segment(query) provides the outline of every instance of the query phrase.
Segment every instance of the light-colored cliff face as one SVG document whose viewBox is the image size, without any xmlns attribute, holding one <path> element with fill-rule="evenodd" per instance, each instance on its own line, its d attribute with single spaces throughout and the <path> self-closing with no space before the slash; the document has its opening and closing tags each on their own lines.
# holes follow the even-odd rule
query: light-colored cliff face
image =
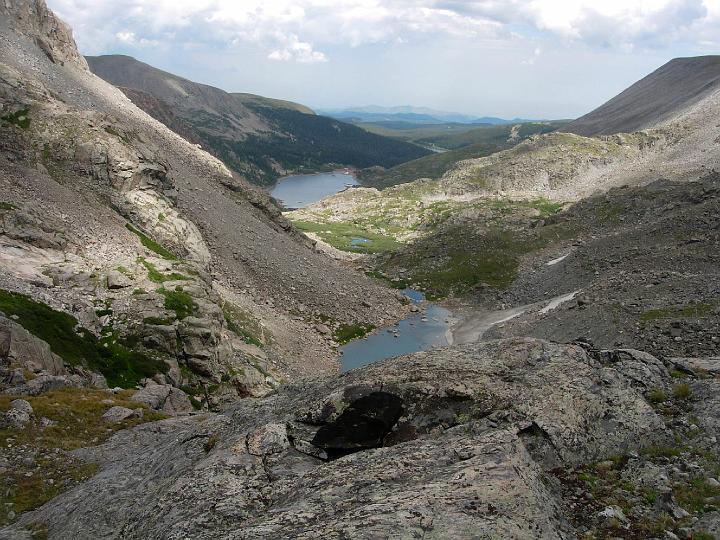
<svg viewBox="0 0 720 540">
<path fill-rule="evenodd" d="M 44 0 L 4 0 L 0 10 L 6 19 L 8 24 L 17 31 L 31 37 L 52 62 L 63 65 L 73 66 L 83 70 L 88 70 L 87 62 L 79 52 L 74 40 L 71 28 L 54 14 L 47 6 Z"/>
</svg>

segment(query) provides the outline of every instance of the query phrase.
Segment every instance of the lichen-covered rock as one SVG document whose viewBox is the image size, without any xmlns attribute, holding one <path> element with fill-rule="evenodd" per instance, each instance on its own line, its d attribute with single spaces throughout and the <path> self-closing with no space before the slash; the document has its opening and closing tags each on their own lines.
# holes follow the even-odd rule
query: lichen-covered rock
<svg viewBox="0 0 720 540">
<path fill-rule="evenodd" d="M 379 538 L 396 537 L 556 539 L 580 536 L 565 518 L 562 498 L 555 492 L 552 473 L 557 466 L 569 468 L 663 441 L 663 422 L 646 400 L 633 375 L 648 370 L 664 384 L 670 377 L 653 357 L 621 353 L 621 363 L 611 355 L 590 354 L 578 345 L 561 345 L 533 339 L 511 339 L 434 350 L 379 363 L 332 378 L 307 380 L 285 387 L 267 398 L 243 401 L 223 414 L 174 418 L 122 432 L 99 448 L 81 450 L 82 457 L 100 462 L 101 472 L 89 481 L 21 518 L 20 524 L 45 522 L 51 538 L 94 537 L 132 538 Z"/>
<path fill-rule="evenodd" d="M 16 399 L 11 402 L 9 410 L 5 414 L 5 421 L 11 426 L 17 428 L 21 428 L 30 423 L 34 412 L 32 406 L 28 401 L 21 399 Z"/>
<path fill-rule="evenodd" d="M 247 441 L 247 452 L 256 456 L 266 456 L 264 455 L 279 453 L 290 447 L 286 426 L 281 424 L 267 424 L 248 434 Z"/>
</svg>

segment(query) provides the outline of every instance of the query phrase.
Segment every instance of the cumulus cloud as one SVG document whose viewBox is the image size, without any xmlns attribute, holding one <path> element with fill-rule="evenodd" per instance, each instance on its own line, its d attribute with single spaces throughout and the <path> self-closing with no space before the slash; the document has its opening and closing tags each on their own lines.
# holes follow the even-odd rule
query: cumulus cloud
<svg viewBox="0 0 720 540">
<path fill-rule="evenodd" d="M 311 63 L 326 62 L 327 58 L 325 54 L 319 51 L 314 51 L 311 44 L 299 41 L 297 36 L 291 36 L 287 45 L 282 48 L 272 51 L 268 56 L 269 59 L 279 61 L 296 61 L 299 63 Z"/>
<path fill-rule="evenodd" d="M 104 52 L 116 43 L 131 47 L 151 43 L 182 42 L 230 46 L 243 42 L 260 46 L 270 60 L 316 63 L 327 61 L 331 47 L 387 43 L 399 44 L 441 36 L 463 40 L 514 40 L 543 35 L 565 45 L 578 43 L 590 47 L 617 48 L 655 48 L 678 42 L 703 40 L 715 43 L 720 32 L 720 0 L 257 0 L 49 0 L 49 4 L 73 25 L 82 47 L 89 52 Z"/>
<path fill-rule="evenodd" d="M 135 33 L 131 31 L 120 31 L 115 33 L 115 37 L 118 42 L 128 45 L 135 46 L 143 47 L 150 46 L 155 46 L 159 45 L 159 41 L 143 38 L 138 39 Z"/>
</svg>

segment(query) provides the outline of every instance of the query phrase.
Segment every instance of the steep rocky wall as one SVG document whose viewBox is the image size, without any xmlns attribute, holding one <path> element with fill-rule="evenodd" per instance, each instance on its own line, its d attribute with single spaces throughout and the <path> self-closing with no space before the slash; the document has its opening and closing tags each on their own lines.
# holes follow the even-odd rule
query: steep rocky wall
<svg viewBox="0 0 720 540">
<path fill-rule="evenodd" d="M 56 16 L 47 6 L 44 0 L 4 0 L 0 7 L 7 23 L 18 31 L 34 39 L 38 47 L 55 63 L 72 66 L 85 70 L 89 70 L 86 60 L 78 51 L 70 27 Z"/>
</svg>

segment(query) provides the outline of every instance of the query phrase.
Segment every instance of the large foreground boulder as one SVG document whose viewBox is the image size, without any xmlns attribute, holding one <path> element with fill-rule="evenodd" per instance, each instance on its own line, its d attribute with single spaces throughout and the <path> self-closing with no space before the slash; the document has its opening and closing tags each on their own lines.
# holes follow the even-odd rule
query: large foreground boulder
<svg viewBox="0 0 720 540">
<path fill-rule="evenodd" d="M 578 534 L 567 519 L 550 470 L 603 459 L 661 441 L 665 437 L 663 423 L 643 394 L 666 385 L 669 377 L 662 363 L 651 356 L 631 351 L 604 353 L 588 352 L 579 345 L 561 345 L 533 339 L 510 339 L 441 349 L 391 360 L 332 378 L 299 382 L 263 399 L 244 400 L 227 413 L 173 418 L 121 432 L 100 447 L 78 451 L 79 456 L 100 463 L 100 472 L 90 480 L 21 518 L 14 531 L 27 524 L 46 524 L 50 538 L 389 538 L 575 538 Z"/>
</svg>

